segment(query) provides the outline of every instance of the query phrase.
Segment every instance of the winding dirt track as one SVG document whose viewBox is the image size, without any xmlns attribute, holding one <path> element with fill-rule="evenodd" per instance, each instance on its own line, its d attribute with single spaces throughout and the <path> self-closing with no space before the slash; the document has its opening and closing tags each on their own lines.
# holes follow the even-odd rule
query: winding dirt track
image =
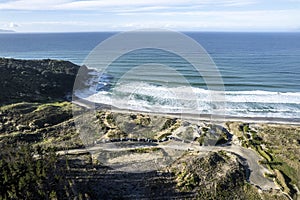
<svg viewBox="0 0 300 200">
<path fill-rule="evenodd" d="M 268 190 L 272 188 L 275 189 L 279 189 L 272 180 L 268 179 L 264 177 L 264 173 L 271 173 L 257 162 L 262 159 L 256 152 L 250 149 L 247 149 L 237 145 L 223 146 L 200 146 L 181 142 L 177 141 L 173 141 L 170 143 L 157 143 L 156 148 L 166 149 L 164 150 L 171 149 L 184 151 L 193 150 L 199 152 L 200 156 L 208 153 L 209 152 L 214 152 L 218 151 L 223 150 L 236 154 L 240 157 L 240 161 L 243 165 L 248 166 L 250 171 L 249 182 L 263 190 Z M 62 151 L 56 152 L 60 155 L 69 154 L 78 154 L 88 152 L 93 153 L 91 154 L 96 154 L 102 151 L 118 152 L 123 151 L 131 150 L 133 148 L 116 148 L 113 143 L 106 143 L 102 144 L 96 144 L 95 146 L 82 149 L 74 149 L 66 151 Z M 139 146 L 139 148 L 149 148 L 149 145 L 145 145 L 143 146 Z"/>
<path fill-rule="evenodd" d="M 240 162 L 250 170 L 249 181 L 254 185 L 258 187 L 263 190 L 276 189 L 280 189 L 272 180 L 268 179 L 263 175 L 266 173 L 270 173 L 270 171 L 258 163 L 258 161 L 264 159 L 251 149 L 247 149 L 238 145 L 234 144 L 227 146 L 203 146 L 195 145 L 191 143 L 186 143 L 178 141 L 174 141 L 166 143 L 156 143 L 155 147 L 167 150 L 168 149 L 172 149 L 184 151 L 193 150 L 198 152 L 203 155 L 209 152 L 213 152 L 223 150 L 230 152 L 239 156 L 240 158 Z M 105 143 L 101 144 L 97 144 L 92 147 L 88 147 L 84 149 L 74 149 L 66 151 L 59 151 L 58 154 L 75 154 L 87 152 L 94 154 L 98 153 L 102 151 L 109 151 L 113 152 L 124 151 L 130 150 L 130 148 L 116 148 L 116 146 L 111 143 Z M 95 108 L 93 103 L 85 100 L 80 99 L 72 102 L 78 105 L 89 109 Z M 150 146 L 145 144 L 145 145 L 139 146 L 139 148 L 147 148 Z M 170 116 L 167 114 L 168 117 L 174 117 L 173 113 Z M 206 120 L 210 120 L 207 117 Z M 123 110 L 118 110 L 121 112 Z M 194 116 L 189 116 L 192 118 Z M 104 109 L 107 107 L 103 107 Z"/>
</svg>

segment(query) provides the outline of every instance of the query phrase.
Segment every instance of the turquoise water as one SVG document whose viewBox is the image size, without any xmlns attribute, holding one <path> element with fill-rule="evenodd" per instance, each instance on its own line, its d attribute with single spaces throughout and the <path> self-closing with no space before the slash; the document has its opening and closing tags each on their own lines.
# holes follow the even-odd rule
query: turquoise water
<svg viewBox="0 0 300 200">
<path fill-rule="evenodd" d="M 222 76 L 225 88 L 226 100 L 226 114 L 236 116 L 269 117 L 300 118 L 300 33 L 198 33 L 185 33 L 204 47 L 216 64 Z M 68 60 L 81 65 L 85 58 L 94 47 L 114 33 L 71 33 L 25 34 L 0 34 L 0 56 L 27 59 L 42 59 L 46 58 Z M 194 112 L 209 113 L 213 104 L 204 101 L 208 94 L 206 84 L 200 76 L 185 62 L 165 52 L 152 50 L 151 49 L 131 53 L 126 59 L 116 60 L 107 72 L 114 77 L 115 82 L 121 77 L 123 73 L 134 65 L 146 64 L 151 62 L 174 66 L 174 68 L 186 77 L 199 101 L 201 110 L 194 109 Z M 170 96 L 166 96 L 166 86 L 158 82 L 151 81 L 151 76 L 138 78 L 142 82 L 138 91 L 130 98 L 141 107 L 137 109 L 147 110 L 148 107 L 153 105 L 164 108 L 175 107 L 179 109 L 193 107 L 192 103 L 185 99 L 178 101 Z M 130 87 L 136 87 L 135 79 L 132 82 L 117 88 L 120 98 L 114 101 L 121 105 L 121 100 L 128 101 L 125 97 L 131 93 Z M 183 97 L 186 88 L 180 86 L 180 81 L 170 78 L 171 74 L 160 74 L 160 80 L 169 80 L 168 85 L 176 88 Z M 97 97 L 100 102 L 107 102 L 111 91 L 100 91 Z M 152 75 L 157 77 L 160 73 Z"/>
</svg>

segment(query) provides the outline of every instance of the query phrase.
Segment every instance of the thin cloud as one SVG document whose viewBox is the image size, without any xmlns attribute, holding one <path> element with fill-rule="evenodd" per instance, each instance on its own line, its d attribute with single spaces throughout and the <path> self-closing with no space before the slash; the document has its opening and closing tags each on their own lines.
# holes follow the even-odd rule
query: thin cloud
<svg viewBox="0 0 300 200">
<path fill-rule="evenodd" d="M 56 21 L 39 21 L 19 24 L 23 27 L 29 26 L 48 27 L 50 31 L 52 26 L 53 27 L 65 28 L 66 31 L 68 27 L 79 27 L 80 30 L 87 30 L 86 27 L 90 30 L 130 30 L 138 28 L 163 28 L 179 30 L 245 30 L 249 31 L 262 30 L 293 30 L 299 27 L 300 13 L 296 10 L 263 11 L 259 10 L 255 11 L 249 11 L 245 12 L 237 11 L 232 11 L 224 12 L 226 11 L 194 12 L 161 13 L 152 13 L 151 16 L 156 16 L 156 18 L 149 18 L 147 19 L 136 17 L 132 20 L 124 21 L 117 21 L 114 23 L 110 23 L 103 21 L 67 21 L 58 22 Z M 184 14 L 185 18 L 182 17 Z"/>
<path fill-rule="evenodd" d="M 113 0 L 108 1 L 98 0 L 36 0 L 14 0 L 4 2 L 0 0 L 0 11 L 8 24 L 12 21 L 20 26 L 17 30 L 24 31 L 44 31 L 103 30 L 128 30 L 138 28 L 168 28 L 178 30 L 294 30 L 300 26 L 300 13 L 298 8 L 291 9 L 292 2 L 286 8 L 282 8 L 278 5 L 274 6 L 270 2 L 266 4 L 259 0 L 203 0 L 199 1 L 183 0 L 139 0 L 135 1 Z M 52 12 L 35 12 L 41 10 L 48 10 Z M 18 13 L 13 19 L 11 13 Z M 28 11 L 28 15 L 23 13 Z M 53 11 L 57 11 L 53 15 Z"/>
<path fill-rule="evenodd" d="M 300 13 L 296 10 L 275 10 L 271 11 L 267 10 L 257 10 L 253 11 L 211 11 L 175 12 L 171 12 L 149 13 L 146 15 L 155 16 L 163 20 L 154 22 L 152 21 L 148 22 L 143 21 L 131 23 L 129 24 L 133 27 L 145 26 L 159 28 L 170 28 L 180 30 L 186 30 L 190 29 L 199 30 L 234 30 L 239 30 L 237 29 L 248 30 L 293 30 L 299 27 Z M 139 14 L 132 13 L 130 14 L 134 16 Z"/>
<path fill-rule="evenodd" d="M 19 25 L 12 22 L 10 22 L 8 26 L 10 28 L 14 28 L 19 27 Z"/>
<path fill-rule="evenodd" d="M 9 1 L 0 3 L 0 10 L 45 10 L 50 9 L 48 10 L 53 10 L 55 6 L 65 3 L 69 2 L 70 1 L 62 0 L 54 0 L 50 1 L 46 0 L 12 0 L 14 1 Z"/>
<path fill-rule="evenodd" d="M 233 6 L 243 6 L 256 3 L 256 0 L 204 0 L 200 1 L 186 0 L 141 0 L 134 1 L 114 0 L 107 1 L 99 0 L 81 0 L 77 1 L 67 0 L 54 0 L 50 1 L 46 0 L 15 0 L 13 1 L 8 1 L 0 3 L 0 10 L 96 10 L 109 8 L 113 10 L 115 9 L 119 9 L 122 7 L 127 9 L 130 8 L 146 8 L 148 7 L 152 9 L 163 7 L 186 6 L 186 5 L 201 6 L 226 6 L 224 7 Z"/>
</svg>

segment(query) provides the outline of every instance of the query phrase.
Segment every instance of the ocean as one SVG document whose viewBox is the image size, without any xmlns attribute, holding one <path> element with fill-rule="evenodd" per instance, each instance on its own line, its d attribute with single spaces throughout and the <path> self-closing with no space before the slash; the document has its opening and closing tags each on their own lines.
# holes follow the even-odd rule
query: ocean
<svg viewBox="0 0 300 200">
<path fill-rule="evenodd" d="M 208 53 L 215 63 L 220 72 L 225 87 L 225 115 L 239 117 L 261 117 L 293 119 L 300 118 L 300 33 L 241 33 L 190 32 L 184 33 L 199 43 Z M 106 80 L 115 82 L 129 69 L 134 65 L 151 63 L 151 59 L 155 57 L 155 61 L 161 59 L 161 64 L 168 65 L 173 65 L 175 69 L 188 79 L 189 87 L 171 78 L 172 73 L 145 73 L 149 76 L 135 78 L 121 85 L 115 85 L 115 88 L 108 88 L 104 91 L 96 88 L 97 94 L 92 95 L 82 94 L 85 98 L 103 103 L 109 103 L 122 108 L 130 108 L 147 111 L 152 107 L 163 112 L 193 112 L 197 114 L 210 114 L 210 110 L 214 107 L 213 103 L 206 101 L 210 94 L 204 80 L 194 71 L 187 67 L 187 64 L 164 52 L 147 49 L 140 52 L 134 52 L 128 57 L 127 62 L 116 61 L 113 66 L 106 72 L 111 78 Z M 81 65 L 90 52 L 102 41 L 103 41 L 116 33 L 96 33 L 18 33 L 0 34 L 0 57 L 28 59 L 51 59 L 66 60 Z M 187 89 L 192 89 L 194 95 L 198 101 L 195 109 L 195 101 L 191 101 L 186 93 Z M 166 85 L 152 78 L 160 76 L 159 80 L 168 80 Z M 98 80 L 101 85 L 103 80 Z M 173 91 L 181 96 L 175 95 Z"/>
</svg>

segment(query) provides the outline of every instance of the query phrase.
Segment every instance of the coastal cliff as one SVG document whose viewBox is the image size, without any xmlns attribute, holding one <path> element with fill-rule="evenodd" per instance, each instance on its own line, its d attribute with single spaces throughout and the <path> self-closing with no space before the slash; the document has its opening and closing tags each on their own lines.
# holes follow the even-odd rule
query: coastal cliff
<svg viewBox="0 0 300 200">
<path fill-rule="evenodd" d="M 51 59 L 39 60 L 22 60 L 14 59 L 0 58 L 0 105 L 25 101 L 26 102 L 41 102 L 55 100 L 62 100 L 66 98 L 66 96 L 71 94 L 76 76 L 79 69 L 79 66 L 67 61 L 49 60 Z"/>
</svg>

